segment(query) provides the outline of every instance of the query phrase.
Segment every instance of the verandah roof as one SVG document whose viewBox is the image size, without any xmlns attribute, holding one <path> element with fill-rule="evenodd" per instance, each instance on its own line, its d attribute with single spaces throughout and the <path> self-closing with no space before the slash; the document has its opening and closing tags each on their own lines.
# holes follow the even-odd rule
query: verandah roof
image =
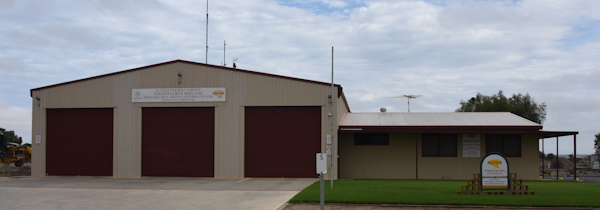
<svg viewBox="0 0 600 210">
<path fill-rule="evenodd" d="M 399 113 L 394 113 L 383 112 L 379 113 L 348 113 L 341 121 L 339 125 L 340 129 L 339 132 L 360 133 L 453 133 L 508 134 L 522 134 L 539 135 L 540 138 L 548 138 L 575 135 L 579 133 L 575 131 L 542 131 L 542 125 L 533 122 L 509 112 L 460 112 L 438 113 L 418 113 L 413 112 Z"/>
</svg>

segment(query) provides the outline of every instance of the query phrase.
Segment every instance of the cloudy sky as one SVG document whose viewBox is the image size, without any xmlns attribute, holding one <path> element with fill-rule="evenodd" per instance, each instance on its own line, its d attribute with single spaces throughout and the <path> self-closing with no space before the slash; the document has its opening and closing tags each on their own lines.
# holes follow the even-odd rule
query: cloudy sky
<svg viewBox="0 0 600 210">
<path fill-rule="evenodd" d="M 424 95 L 411 103 L 411 112 L 452 112 L 459 107 L 460 99 L 466 100 L 478 93 L 490 95 L 502 90 L 507 96 L 517 93 L 528 93 L 539 103 L 546 103 L 548 113 L 543 130 L 579 131 L 577 153 L 593 153 L 593 136 L 600 131 L 600 5 L 597 0 L 524 0 L 520 1 L 482 0 L 288 0 L 231 0 L 209 2 L 209 41 L 208 63 L 220 65 L 223 61 L 223 41 L 227 43 L 227 63 L 230 67 L 233 58 L 238 58 L 237 68 L 326 82 L 330 81 L 331 47 L 335 47 L 335 82 L 343 86 L 352 112 L 375 112 L 386 106 L 389 112 L 404 112 L 408 109 L 405 99 L 392 99 L 387 97 L 409 94 Z M 205 62 L 206 0 L 44 0 L 0 0 L 0 127 L 15 131 L 27 142 L 31 142 L 31 104 L 30 89 L 49 85 L 178 59 Z M 560 138 L 561 155 L 573 152 L 573 137 Z M 546 151 L 555 151 L 556 139 L 546 140 Z"/>
</svg>

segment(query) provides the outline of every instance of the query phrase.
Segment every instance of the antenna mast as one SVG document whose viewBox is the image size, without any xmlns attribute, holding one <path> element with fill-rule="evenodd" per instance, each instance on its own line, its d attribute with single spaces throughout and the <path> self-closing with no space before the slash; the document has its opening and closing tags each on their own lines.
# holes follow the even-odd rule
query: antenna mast
<svg viewBox="0 0 600 210">
<path fill-rule="evenodd" d="M 224 39 L 224 55 L 223 66 L 226 66 L 225 54 L 226 52 L 226 43 Z"/>
<path fill-rule="evenodd" d="M 415 99 L 422 96 L 423 95 L 402 95 L 404 96 L 400 96 L 390 97 L 391 98 L 398 98 L 403 97 L 408 99 L 408 112 L 410 112 L 410 99 Z"/>
<path fill-rule="evenodd" d="M 208 0 L 207 1 L 207 5 L 206 22 L 206 45 L 205 64 L 207 64 L 208 50 L 209 46 L 208 48 L 208 20 L 209 16 L 208 11 Z"/>
</svg>

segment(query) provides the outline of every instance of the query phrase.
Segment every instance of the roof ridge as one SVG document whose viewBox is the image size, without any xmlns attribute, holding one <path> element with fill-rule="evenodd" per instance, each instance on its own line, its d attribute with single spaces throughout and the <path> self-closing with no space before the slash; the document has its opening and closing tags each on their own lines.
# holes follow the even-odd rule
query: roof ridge
<svg viewBox="0 0 600 210">
<path fill-rule="evenodd" d="M 235 68 L 228 67 L 196 62 L 178 59 L 175 60 L 154 64 L 120 71 L 89 77 L 56 84 L 30 89 L 30 96 L 32 96 L 32 92 L 34 91 L 60 86 L 66 85 L 74 83 L 106 77 L 116 75 L 122 74 L 130 72 L 137 71 L 149 68 L 177 63 L 184 63 L 194 65 L 206 66 L 221 69 L 241 72 L 261 75 L 293 80 L 311 83 L 325 85 L 332 85 L 329 83 L 312 80 L 298 78 L 279 75 L 254 71 Z M 333 85 L 341 89 L 341 85 L 337 84 Z M 339 90 L 340 94 L 343 91 Z"/>
</svg>

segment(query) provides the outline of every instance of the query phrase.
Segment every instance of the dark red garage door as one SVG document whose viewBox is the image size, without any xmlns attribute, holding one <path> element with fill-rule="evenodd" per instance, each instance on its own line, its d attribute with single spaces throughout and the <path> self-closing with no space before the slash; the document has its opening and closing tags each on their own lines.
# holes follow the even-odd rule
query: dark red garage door
<svg viewBox="0 0 600 210">
<path fill-rule="evenodd" d="M 46 171 L 48 175 L 81 176 L 113 176 L 113 108 L 109 109 L 47 109 L 46 114 Z"/>
<path fill-rule="evenodd" d="M 321 132 L 321 107 L 245 107 L 245 177 L 294 177 L 299 178 L 303 177 L 310 178 L 318 177 L 315 172 L 316 170 L 315 154 L 320 152 Z"/>
<path fill-rule="evenodd" d="M 214 124 L 215 120 L 213 107 L 201 108 L 193 107 L 195 108 L 142 108 L 142 176 L 163 176 L 186 177 L 214 177 Z"/>
</svg>

